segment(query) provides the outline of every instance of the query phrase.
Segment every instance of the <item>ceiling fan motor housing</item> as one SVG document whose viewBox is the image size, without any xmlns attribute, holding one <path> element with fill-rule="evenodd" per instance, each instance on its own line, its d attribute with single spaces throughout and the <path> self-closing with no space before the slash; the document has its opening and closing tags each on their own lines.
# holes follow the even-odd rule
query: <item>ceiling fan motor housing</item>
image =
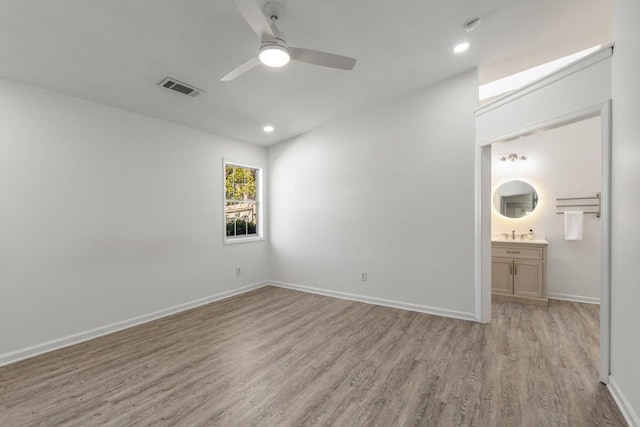
<svg viewBox="0 0 640 427">
<path fill-rule="evenodd" d="M 271 29 L 275 38 L 275 40 L 269 37 L 261 39 L 261 44 L 258 50 L 258 56 L 265 65 L 275 67 L 279 67 L 287 64 L 291 56 L 288 45 L 282 32 L 277 26 L 276 22 L 282 15 L 283 11 L 283 7 L 281 4 L 273 2 L 268 2 L 264 5 L 263 10 L 264 14 L 271 23 Z M 264 55 L 275 55 L 277 58 L 274 65 L 267 60 L 264 60 Z"/>
<path fill-rule="evenodd" d="M 265 16 L 272 22 L 279 19 L 283 15 L 284 8 L 282 4 L 274 2 L 268 2 L 264 5 L 263 9 Z"/>
</svg>

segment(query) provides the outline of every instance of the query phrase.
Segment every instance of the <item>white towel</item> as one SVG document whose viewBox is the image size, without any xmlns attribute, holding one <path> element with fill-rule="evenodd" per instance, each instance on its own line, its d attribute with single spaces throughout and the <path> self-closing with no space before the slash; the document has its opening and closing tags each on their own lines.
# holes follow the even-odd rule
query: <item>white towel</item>
<svg viewBox="0 0 640 427">
<path fill-rule="evenodd" d="M 564 214 L 564 228 L 565 240 L 583 240 L 583 218 L 584 214 L 580 211 L 565 211 Z"/>
</svg>

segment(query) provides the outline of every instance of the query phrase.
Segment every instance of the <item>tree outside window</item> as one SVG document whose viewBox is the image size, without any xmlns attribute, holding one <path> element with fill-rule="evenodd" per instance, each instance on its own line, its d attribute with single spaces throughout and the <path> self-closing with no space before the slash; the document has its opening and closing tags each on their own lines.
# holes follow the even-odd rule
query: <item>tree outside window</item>
<svg viewBox="0 0 640 427">
<path fill-rule="evenodd" d="M 259 208 L 258 203 L 260 170 L 256 168 L 225 163 L 225 206 L 226 234 L 227 238 L 257 237 L 260 233 L 259 226 Z"/>
</svg>

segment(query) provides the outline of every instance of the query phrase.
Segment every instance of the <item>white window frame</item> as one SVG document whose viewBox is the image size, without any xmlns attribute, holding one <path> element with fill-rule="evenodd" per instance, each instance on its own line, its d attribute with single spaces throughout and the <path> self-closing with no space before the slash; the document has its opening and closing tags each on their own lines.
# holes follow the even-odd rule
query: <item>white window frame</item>
<svg viewBox="0 0 640 427">
<path fill-rule="evenodd" d="M 223 204 L 222 202 L 223 240 L 223 244 L 231 244 L 261 241 L 265 240 L 264 224 L 263 194 L 264 190 L 263 169 L 259 167 L 230 161 L 226 161 L 223 157 L 222 166 L 222 184 Z M 226 203 L 235 201 L 226 199 L 226 166 L 245 168 L 256 170 L 256 200 L 255 200 L 257 216 L 256 231 L 256 235 L 227 236 L 226 231 L 227 224 L 226 213 Z"/>
</svg>

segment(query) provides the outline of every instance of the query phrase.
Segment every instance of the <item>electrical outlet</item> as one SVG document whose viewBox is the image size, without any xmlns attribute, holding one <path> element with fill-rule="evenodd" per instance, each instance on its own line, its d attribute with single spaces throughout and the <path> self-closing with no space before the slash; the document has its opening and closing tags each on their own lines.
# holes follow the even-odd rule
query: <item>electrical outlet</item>
<svg viewBox="0 0 640 427">
<path fill-rule="evenodd" d="M 367 280 L 367 273 L 366 271 L 362 271 L 361 274 L 361 281 L 366 282 Z"/>
<path fill-rule="evenodd" d="M 241 267 L 237 266 L 235 270 L 236 277 L 237 276 L 241 276 Z"/>
</svg>

